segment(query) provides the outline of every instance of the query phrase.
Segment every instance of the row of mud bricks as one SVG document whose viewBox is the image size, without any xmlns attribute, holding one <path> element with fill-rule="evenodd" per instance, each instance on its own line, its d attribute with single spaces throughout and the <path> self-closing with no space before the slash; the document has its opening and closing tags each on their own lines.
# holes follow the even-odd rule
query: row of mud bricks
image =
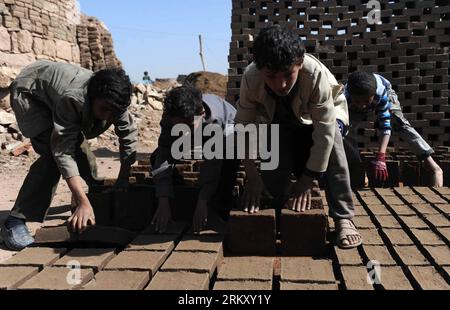
<svg viewBox="0 0 450 310">
<path fill-rule="evenodd" d="M 369 17 L 373 8 L 364 2 L 353 0 L 310 1 L 290 0 L 271 1 L 259 0 L 233 0 L 229 62 L 228 102 L 234 103 L 238 100 L 242 74 L 247 66 L 253 61 L 253 41 L 261 29 L 276 24 L 294 29 L 304 41 L 307 52 L 317 57 L 327 66 L 340 82 L 345 83 L 352 72 L 359 70 L 379 73 L 391 81 L 394 89 L 397 93 L 406 117 L 417 130 L 434 146 L 450 146 L 450 107 L 449 103 L 450 59 L 448 48 L 450 41 L 450 4 L 446 1 L 435 0 L 419 1 L 411 0 L 399 1 L 379 0 L 380 8 L 380 21 L 371 25 Z M 366 148 L 375 146 L 374 115 L 369 115 L 358 132 L 358 141 Z M 392 142 L 398 146 L 399 138 L 394 135 Z"/>
<path fill-rule="evenodd" d="M 151 226 L 137 233 L 116 228 L 96 227 L 89 230 L 86 235 L 74 236 L 68 233 L 66 227 L 48 227 L 38 230 L 36 247 L 26 249 L 0 265 L 0 289 L 85 289 L 89 290 L 106 289 L 164 290 L 169 289 L 263 290 L 294 289 L 310 290 L 321 289 L 346 289 L 350 290 L 369 289 L 386 290 L 409 289 L 450 289 L 450 188 L 433 189 L 422 187 L 401 187 L 390 189 L 366 189 L 355 192 L 356 212 L 355 223 L 364 238 L 364 245 L 355 250 L 345 251 L 333 246 L 334 232 L 333 222 L 322 215 L 318 216 L 315 209 L 303 215 L 282 213 L 279 239 L 275 212 L 266 210 L 257 215 L 252 216 L 234 212 L 230 219 L 230 231 L 228 243 L 224 243 L 226 236 L 220 229 L 211 228 L 194 236 L 188 226 L 181 223 L 173 223 L 165 234 L 155 234 Z M 307 217 L 324 217 L 325 221 L 319 224 L 331 227 L 323 251 L 313 256 L 296 256 L 285 252 L 298 250 L 298 243 L 311 234 L 316 234 L 318 225 L 307 227 Z M 370 264 L 371 260 L 378 262 L 374 270 Z M 67 267 L 78 266 L 82 269 L 71 269 Z M 306 234 L 306 228 L 315 230 Z"/>
</svg>

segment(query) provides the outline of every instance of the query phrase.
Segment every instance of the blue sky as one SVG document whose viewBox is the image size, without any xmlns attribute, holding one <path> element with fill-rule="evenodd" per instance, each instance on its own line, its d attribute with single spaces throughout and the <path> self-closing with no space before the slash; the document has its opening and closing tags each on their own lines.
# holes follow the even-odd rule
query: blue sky
<svg viewBox="0 0 450 310">
<path fill-rule="evenodd" d="M 231 34 L 231 0 L 130 0 L 126 1 L 118 0 L 79 0 L 82 13 L 99 18 L 107 25 L 113 36 L 116 52 L 133 81 L 139 81 L 142 77 L 144 71 L 148 70 L 152 78 L 175 77 L 179 74 L 187 74 L 202 69 L 199 54 L 198 34 L 202 34 L 204 38 L 204 48 L 208 71 L 218 72 L 223 74 L 227 73 L 228 65 L 227 61 L 229 45 Z"/>
</svg>

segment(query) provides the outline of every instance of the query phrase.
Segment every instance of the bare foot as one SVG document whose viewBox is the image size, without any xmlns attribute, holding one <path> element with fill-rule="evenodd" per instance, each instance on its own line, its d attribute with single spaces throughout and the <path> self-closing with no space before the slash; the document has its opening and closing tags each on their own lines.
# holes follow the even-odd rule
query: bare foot
<svg viewBox="0 0 450 310">
<path fill-rule="evenodd" d="M 437 163 L 433 160 L 431 156 L 424 161 L 425 166 L 426 167 L 424 168 L 433 173 L 430 186 L 435 187 L 443 187 L 443 171 Z"/>
</svg>

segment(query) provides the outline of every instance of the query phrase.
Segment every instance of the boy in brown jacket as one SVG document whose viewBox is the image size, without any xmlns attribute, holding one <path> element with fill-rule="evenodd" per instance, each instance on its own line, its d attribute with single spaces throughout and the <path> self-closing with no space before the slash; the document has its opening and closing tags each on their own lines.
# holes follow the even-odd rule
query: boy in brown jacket
<svg viewBox="0 0 450 310">
<path fill-rule="evenodd" d="M 237 107 L 236 124 L 279 124 L 279 166 L 274 170 L 258 172 L 254 160 L 247 158 L 244 163 L 248 180 L 246 185 L 245 210 L 251 213 L 258 212 L 262 193 L 275 197 L 276 201 L 285 207 L 300 212 L 311 208 L 311 190 L 314 185 L 314 181 L 324 177 L 327 196 L 330 207 L 330 215 L 336 221 L 337 245 L 342 248 L 353 248 L 361 244 L 362 240 L 353 223 L 354 212 L 348 167 L 345 155 L 338 119 L 348 125 L 348 110 L 343 88 L 328 69 L 317 59 L 306 53 L 300 38 L 291 30 L 276 26 L 262 30 L 254 42 L 254 62 L 246 70 L 242 79 L 240 98 Z M 295 182 L 291 183 L 291 174 L 295 175 Z"/>
</svg>

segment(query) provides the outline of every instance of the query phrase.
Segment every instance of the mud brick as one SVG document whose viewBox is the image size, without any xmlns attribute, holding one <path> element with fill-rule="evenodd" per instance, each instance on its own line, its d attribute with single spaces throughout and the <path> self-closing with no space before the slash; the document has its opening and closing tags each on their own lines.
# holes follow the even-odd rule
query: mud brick
<svg viewBox="0 0 450 310">
<path fill-rule="evenodd" d="M 410 283 L 408 279 L 404 273 L 401 267 L 393 266 L 388 267 L 383 267 L 380 279 L 381 284 L 385 290 L 412 290 L 413 288 Z"/>
<path fill-rule="evenodd" d="M 430 265 L 430 263 L 423 255 L 418 249 L 416 246 L 394 246 L 393 248 L 400 258 L 404 265 L 408 266 L 421 265 Z"/>
<path fill-rule="evenodd" d="M 269 281 L 254 281 L 250 280 L 230 281 L 225 281 L 221 280 L 216 282 L 213 289 L 221 291 L 268 291 L 272 290 L 272 279 Z"/>
<path fill-rule="evenodd" d="M 383 231 L 386 235 L 390 241 L 391 245 L 414 245 L 413 241 L 411 239 L 403 230 L 399 229 L 383 229 Z"/>
<path fill-rule="evenodd" d="M 449 290 L 450 287 L 434 267 L 430 266 L 411 266 L 407 268 L 411 273 L 417 282 L 421 289 L 426 290 Z"/>
<path fill-rule="evenodd" d="M 77 240 L 82 242 L 86 242 L 112 245 L 125 246 L 131 242 L 135 237 L 136 233 L 124 229 L 113 227 L 95 226 L 91 226 L 83 233 L 77 236 Z"/>
<path fill-rule="evenodd" d="M 439 214 L 436 214 L 432 215 L 426 215 L 425 218 L 435 227 L 450 227 L 450 221 L 446 216 Z"/>
<path fill-rule="evenodd" d="M 388 197 L 383 197 L 383 199 L 386 203 L 386 204 L 390 206 L 393 205 L 403 205 L 404 203 L 401 199 L 395 196 L 386 196 Z"/>
<path fill-rule="evenodd" d="M 420 163 L 416 161 L 404 161 L 403 160 L 401 169 L 402 171 L 402 179 L 405 186 L 416 186 L 420 184 Z"/>
<path fill-rule="evenodd" d="M 387 208 L 385 205 L 381 204 L 374 204 L 372 205 L 368 205 L 367 207 L 373 214 L 377 216 L 384 215 L 391 215 L 391 213 Z"/>
<path fill-rule="evenodd" d="M 392 188 L 375 188 L 374 191 L 379 194 L 379 195 L 383 197 L 392 196 L 396 196 L 396 194 Z"/>
<path fill-rule="evenodd" d="M 396 265 L 396 263 L 389 252 L 387 247 L 383 246 L 378 246 L 364 245 L 363 249 L 368 259 L 368 261 L 377 261 L 379 262 L 381 266 L 391 266 Z"/>
<path fill-rule="evenodd" d="M 363 201 L 366 205 L 380 205 L 383 203 L 375 196 L 363 196 L 361 197 Z"/>
<path fill-rule="evenodd" d="M 150 275 L 148 272 L 140 271 L 101 271 L 94 276 L 96 277 L 83 287 L 84 290 L 143 290 L 148 283 L 150 279 Z"/>
<path fill-rule="evenodd" d="M 361 266 L 364 264 L 363 263 L 357 248 L 347 250 L 339 249 L 338 247 L 334 247 L 336 256 L 338 260 L 339 265 L 344 266 Z"/>
<path fill-rule="evenodd" d="M 39 267 L 48 266 L 52 264 L 60 258 L 66 251 L 66 249 L 58 248 L 26 248 L 9 259 L 1 263 L 0 262 L 0 266 L 34 266 Z"/>
<path fill-rule="evenodd" d="M 400 215 L 416 215 L 417 213 L 412 209 L 409 206 L 405 205 L 394 205 L 390 206 L 393 210 L 395 214 Z"/>
<path fill-rule="evenodd" d="M 133 240 L 127 247 L 127 251 L 159 251 L 169 253 L 175 248 L 175 242 L 178 236 L 174 235 L 140 235 Z"/>
<path fill-rule="evenodd" d="M 163 252 L 149 251 L 125 251 L 120 253 L 107 264 L 104 270 L 124 270 L 141 271 L 145 271 L 149 272 L 153 275 L 156 273 L 167 257 L 167 253 Z"/>
<path fill-rule="evenodd" d="M 87 195 L 90 202 L 94 211 L 96 222 L 98 225 L 107 226 L 112 225 L 113 221 L 113 208 L 114 194 L 111 192 L 107 193 L 103 192 L 91 192 L 87 194 Z"/>
<path fill-rule="evenodd" d="M 145 190 L 145 186 L 140 188 L 136 188 L 131 191 L 125 192 L 116 192 L 114 195 L 114 226 L 125 229 L 137 231 L 146 228 L 151 223 L 152 217 L 156 207 L 155 203 L 154 192 L 149 190 Z"/>
<path fill-rule="evenodd" d="M 421 187 L 417 186 L 413 189 L 418 193 L 424 196 L 432 196 L 436 194 L 428 187 Z"/>
<path fill-rule="evenodd" d="M 96 273 L 103 268 L 115 255 L 115 249 L 89 248 L 77 248 L 79 249 L 74 249 L 69 252 L 60 259 L 53 264 L 53 266 L 60 267 L 68 267 L 68 264 L 75 261 L 79 264 L 81 268 L 86 268 L 93 269 Z"/>
<path fill-rule="evenodd" d="M 355 216 L 368 216 L 368 214 L 366 210 L 361 206 L 356 206 L 355 204 Z"/>
<path fill-rule="evenodd" d="M 353 218 L 353 221 L 357 229 L 376 229 L 375 224 L 374 224 L 369 216 L 363 217 L 365 216 L 360 216 Z"/>
<path fill-rule="evenodd" d="M 403 197 L 406 196 L 416 195 L 416 193 L 409 187 L 395 187 L 394 190 L 397 194 Z"/>
<path fill-rule="evenodd" d="M 280 227 L 281 239 L 281 250 L 284 255 L 319 255 L 323 253 L 325 249 L 327 229 L 327 217 L 324 210 L 311 210 L 301 213 L 284 209 L 281 213 Z"/>
<path fill-rule="evenodd" d="M 67 225 L 60 225 L 62 226 L 51 227 L 47 227 L 36 230 L 35 241 L 35 245 L 40 245 L 58 243 L 65 243 L 70 242 L 74 240 L 71 233 L 69 231 Z"/>
<path fill-rule="evenodd" d="M 441 266 L 450 266 L 450 250 L 448 246 L 444 245 L 445 246 L 425 246 L 426 251 L 429 253 L 435 263 Z"/>
<path fill-rule="evenodd" d="M 347 290 L 374 290 L 374 286 L 368 283 L 368 273 L 366 267 L 360 266 L 341 266 L 341 270 L 345 286 Z"/>
<path fill-rule="evenodd" d="M 377 219 L 380 224 L 382 228 L 402 228 L 400 224 L 393 216 L 388 215 L 386 216 L 378 216 Z"/>
<path fill-rule="evenodd" d="M 184 290 L 188 291 L 191 290 L 208 290 L 209 286 L 210 278 L 208 272 L 194 272 L 176 271 L 174 272 L 170 271 L 165 272 L 158 272 L 154 278 L 146 288 L 146 290 L 175 290 L 179 291 Z"/>
<path fill-rule="evenodd" d="M 428 203 L 437 204 L 446 204 L 447 202 L 447 201 L 437 195 L 424 195 L 423 197 Z"/>
<path fill-rule="evenodd" d="M 187 226 L 186 222 L 175 222 L 171 221 L 168 225 L 165 232 L 164 231 L 163 235 L 173 235 L 180 236 L 185 230 Z M 155 229 L 154 225 L 149 225 L 148 227 L 144 229 L 141 233 L 141 235 L 149 235 L 160 234 L 156 232 L 155 233 Z"/>
<path fill-rule="evenodd" d="M 419 241 L 422 245 L 445 245 L 444 241 L 437 235 L 433 232 L 431 230 L 425 229 L 411 229 L 411 231 L 414 235 Z"/>
<path fill-rule="evenodd" d="M 94 275 L 93 271 L 90 269 L 80 269 L 76 271 L 69 268 L 53 267 L 46 267 L 42 271 L 17 288 L 20 290 L 74 290 L 79 289 L 88 282 L 93 279 Z M 74 271 L 74 275 L 81 276 L 77 281 L 68 281 L 68 276 L 70 280 L 70 273 Z"/>
<path fill-rule="evenodd" d="M 223 259 L 224 260 L 220 268 L 220 271 L 217 277 L 218 280 L 228 281 L 230 280 L 239 281 L 237 280 L 248 281 L 252 280 L 255 281 L 264 281 L 271 282 L 273 278 L 274 264 L 274 258 L 262 257 L 228 257 Z M 242 261 L 245 260 L 245 263 Z"/>
<path fill-rule="evenodd" d="M 434 190 L 438 192 L 439 194 L 446 195 L 450 195 L 450 187 L 442 187 L 438 188 L 434 188 Z"/>
<path fill-rule="evenodd" d="M 360 229 L 358 230 L 362 237 L 363 241 L 364 244 L 371 245 L 383 245 L 385 244 L 380 235 L 379 234 L 377 229 Z"/>
<path fill-rule="evenodd" d="M 408 203 L 411 204 L 419 204 L 426 203 L 423 199 L 416 195 L 407 195 L 409 196 L 405 196 L 401 197 Z"/>
<path fill-rule="evenodd" d="M 202 273 L 207 272 L 211 278 L 218 265 L 220 265 L 223 255 L 222 253 L 214 253 L 192 252 L 174 252 L 167 260 L 161 268 L 161 271 L 165 272 L 170 271 L 181 271 Z"/>
<path fill-rule="evenodd" d="M 449 215 L 450 215 L 450 204 L 437 204 L 439 205 L 434 206 L 438 209 L 443 213 Z"/>
<path fill-rule="evenodd" d="M 447 241 L 448 244 L 450 241 L 450 228 L 437 228 L 437 230 L 438 230 L 440 234 L 442 234 Z"/>
<path fill-rule="evenodd" d="M 199 236 L 185 236 L 176 247 L 177 252 L 196 252 L 217 253 L 223 251 L 223 242 L 224 238 L 219 235 L 203 235 Z"/>
<path fill-rule="evenodd" d="M 428 229 L 429 227 L 421 218 L 415 215 L 411 215 L 413 216 L 400 216 L 400 218 L 405 224 L 409 229 L 414 228 Z"/>
<path fill-rule="evenodd" d="M 229 223 L 228 248 L 232 253 L 246 255 L 274 255 L 275 253 L 276 232 L 275 227 L 275 210 L 263 210 L 256 214 L 251 214 L 241 211 L 232 211 L 230 216 Z"/>
<path fill-rule="evenodd" d="M 39 269 L 36 267 L 0 267 L 0 290 L 10 290 L 15 289 L 29 279 L 38 273 Z"/>
<path fill-rule="evenodd" d="M 316 260 L 310 257 L 285 257 L 281 259 L 281 280 L 285 281 L 303 283 L 307 282 L 322 283 L 334 283 L 336 282 L 331 261 L 327 260 Z"/>
<path fill-rule="evenodd" d="M 364 189 L 362 190 L 358 190 L 357 192 L 360 197 L 375 197 L 376 200 L 375 193 L 371 190 L 373 189 Z M 379 200 L 375 202 L 370 202 L 369 200 L 369 203 L 382 203 Z"/>
<path fill-rule="evenodd" d="M 419 213 L 425 215 L 439 214 L 439 212 L 433 207 L 429 204 L 412 204 L 411 206 Z"/>
</svg>

